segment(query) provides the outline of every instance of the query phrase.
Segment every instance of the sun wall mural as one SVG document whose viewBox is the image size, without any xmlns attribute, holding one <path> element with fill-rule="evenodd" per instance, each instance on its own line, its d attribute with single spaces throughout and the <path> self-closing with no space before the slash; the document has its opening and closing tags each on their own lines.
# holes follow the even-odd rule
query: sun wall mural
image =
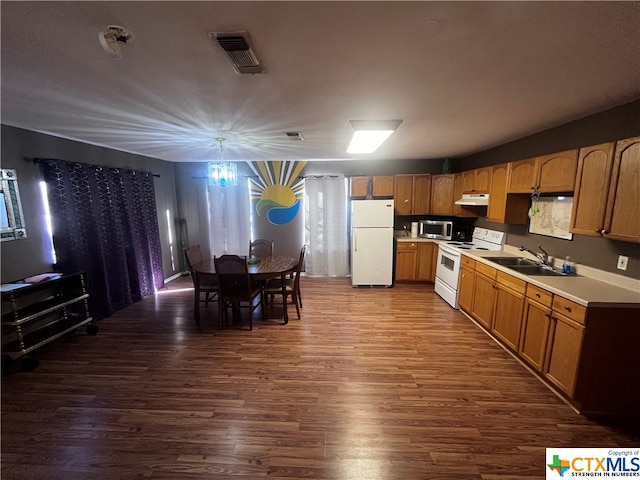
<svg viewBox="0 0 640 480">
<path fill-rule="evenodd" d="M 261 216 L 266 215 L 267 220 L 273 225 L 283 225 L 293 220 L 299 212 L 301 200 L 304 193 L 304 179 L 299 177 L 307 162 L 275 161 L 277 162 L 247 162 L 257 177 L 251 178 L 251 200 L 257 200 L 256 213 Z"/>
</svg>

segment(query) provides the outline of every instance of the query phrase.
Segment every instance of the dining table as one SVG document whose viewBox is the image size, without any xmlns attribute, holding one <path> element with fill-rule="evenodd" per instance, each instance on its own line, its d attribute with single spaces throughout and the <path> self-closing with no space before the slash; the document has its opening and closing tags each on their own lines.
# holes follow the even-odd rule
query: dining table
<svg viewBox="0 0 640 480">
<path fill-rule="evenodd" d="M 284 324 L 288 324 L 288 318 L 285 282 L 286 276 L 294 272 L 298 263 L 298 259 L 293 257 L 276 255 L 262 258 L 247 258 L 247 265 L 250 278 L 254 281 L 265 281 L 274 278 L 281 277 L 283 288 L 283 314 Z M 216 274 L 214 259 L 210 258 L 191 266 L 196 272 L 206 274 Z"/>
</svg>

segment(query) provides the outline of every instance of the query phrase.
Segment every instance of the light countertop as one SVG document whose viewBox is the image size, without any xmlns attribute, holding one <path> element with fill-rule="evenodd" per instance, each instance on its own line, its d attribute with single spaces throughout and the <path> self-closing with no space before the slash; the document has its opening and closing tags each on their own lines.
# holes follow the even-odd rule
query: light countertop
<svg viewBox="0 0 640 480">
<path fill-rule="evenodd" d="M 640 290 L 624 288 L 613 283 L 604 282 L 590 276 L 579 275 L 565 276 L 539 276 L 525 275 L 485 259 L 482 257 L 512 257 L 516 256 L 504 251 L 475 251 L 471 252 L 464 252 L 463 254 L 515 277 L 559 295 L 586 307 L 623 307 L 640 308 Z"/>
</svg>

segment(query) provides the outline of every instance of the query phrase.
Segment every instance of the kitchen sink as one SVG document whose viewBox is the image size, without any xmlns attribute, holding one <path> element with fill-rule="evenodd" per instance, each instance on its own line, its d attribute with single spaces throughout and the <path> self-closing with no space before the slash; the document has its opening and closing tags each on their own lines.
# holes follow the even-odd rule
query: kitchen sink
<svg viewBox="0 0 640 480">
<path fill-rule="evenodd" d="M 506 267 L 515 271 L 521 273 L 528 275 L 543 276 L 566 276 L 571 274 L 566 274 L 552 269 L 548 267 L 543 266 L 536 264 L 531 265 L 505 265 Z"/>
<path fill-rule="evenodd" d="M 485 259 L 503 266 L 520 273 L 528 275 L 545 276 L 565 276 L 569 275 L 542 265 L 532 260 L 521 257 L 485 257 Z"/>
<path fill-rule="evenodd" d="M 514 266 L 539 266 L 536 262 L 525 258 L 513 257 L 485 257 L 485 259 L 491 261 L 500 265 L 509 267 Z"/>
</svg>

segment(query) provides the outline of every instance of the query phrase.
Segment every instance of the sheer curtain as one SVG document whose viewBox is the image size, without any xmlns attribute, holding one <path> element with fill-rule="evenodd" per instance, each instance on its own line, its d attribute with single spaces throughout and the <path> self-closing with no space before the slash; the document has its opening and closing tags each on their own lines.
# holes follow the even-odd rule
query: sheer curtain
<svg viewBox="0 0 640 480">
<path fill-rule="evenodd" d="M 306 218 L 305 233 L 307 249 L 305 263 L 305 270 L 308 275 L 317 276 L 347 276 L 349 272 L 348 227 L 348 212 L 346 196 L 346 185 L 344 177 L 326 177 L 316 178 L 310 177 L 305 180 L 305 200 Z"/>
<path fill-rule="evenodd" d="M 249 193 L 248 180 L 241 177 L 237 186 L 229 186 L 209 185 L 208 190 L 209 234 L 209 245 L 212 255 L 219 256 L 226 254 L 234 254 L 244 256 L 248 254 L 251 231 L 250 215 L 251 209 Z"/>
</svg>

